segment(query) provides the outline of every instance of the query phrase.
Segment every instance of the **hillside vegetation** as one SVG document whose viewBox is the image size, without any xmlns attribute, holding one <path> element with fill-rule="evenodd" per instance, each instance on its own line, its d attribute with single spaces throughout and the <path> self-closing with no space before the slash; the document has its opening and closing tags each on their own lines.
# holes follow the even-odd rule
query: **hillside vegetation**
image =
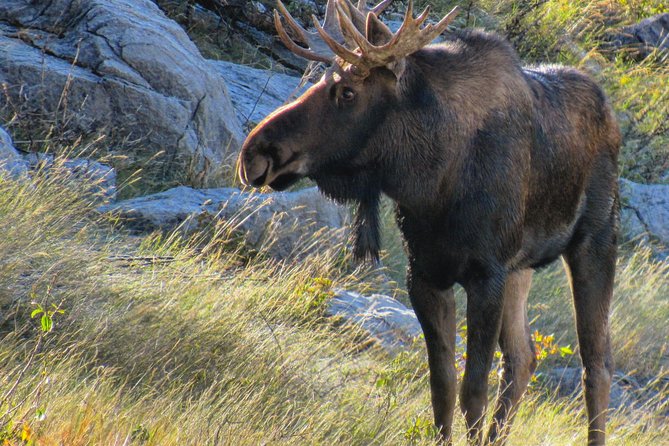
<svg viewBox="0 0 669 446">
<path fill-rule="evenodd" d="M 298 263 L 279 262 L 240 246 L 233 222 L 220 222 L 184 237 L 179 231 L 139 236 L 129 234 L 113 220 L 94 211 L 100 199 L 85 192 L 91 188 L 73 184 L 57 167 L 20 181 L 0 171 L 0 403 L 0 445 L 436 445 L 430 401 L 426 355 L 420 338 L 414 347 L 394 356 L 380 349 L 362 332 L 323 315 L 334 288 L 369 291 L 365 268 L 355 266 L 342 245 Z M 626 141 L 621 164 L 623 173 L 633 178 L 656 181 L 667 168 L 667 126 L 669 69 L 653 56 L 640 62 L 606 52 L 601 44 L 607 30 L 663 10 L 660 1 L 569 2 L 554 1 L 474 2 L 468 23 L 506 31 L 528 61 L 556 61 L 585 66 L 590 59 L 624 121 Z M 669 344 L 666 329 L 669 318 L 669 263 L 654 258 L 650 250 L 630 243 L 621 247 L 612 314 L 612 337 L 616 368 L 640 381 L 638 405 L 626 405 L 610 414 L 610 445 L 661 445 L 669 439 Z M 533 330 L 575 350 L 575 355 L 546 354 L 518 414 L 509 445 L 584 445 L 587 424 L 582 398 L 562 398 L 542 384 L 542 375 L 555 365 L 579 366 L 570 293 L 559 263 L 536 273 L 529 303 Z M 384 261 L 398 278 L 405 261 L 388 211 Z M 466 445 L 463 417 L 456 415 L 455 444 Z M 460 331 L 464 331 L 462 291 L 458 295 Z M 435 9 L 448 8 L 453 2 L 434 1 Z M 575 47 L 559 39 L 568 35 Z"/>
<path fill-rule="evenodd" d="M 29 183 L 0 177 L 0 224 L 2 228 L 0 274 L 0 424 L 0 440 L 6 445 L 66 445 L 339 444 L 434 444 L 423 343 L 393 358 L 370 343 L 361 333 L 322 316 L 333 286 L 359 289 L 365 278 L 349 268 L 340 248 L 298 264 L 283 264 L 248 256 L 236 245 L 233 229 L 223 224 L 185 239 L 175 234 L 132 238 L 92 211 L 94 201 L 74 191 L 67 180 L 52 172 Z M 669 435 L 662 399 L 666 391 L 667 340 L 661 329 L 669 318 L 667 265 L 651 260 L 647 251 L 624 254 L 619 265 L 612 327 L 616 360 L 620 368 L 644 376 L 647 396 L 641 408 L 625 408 L 611 415 L 611 444 L 657 444 Z M 559 399 L 535 383 L 518 417 L 511 444 L 571 444 L 585 440 L 585 418 L 581 400 Z M 561 271 L 549 269 L 538 276 L 531 299 L 532 326 L 546 334 L 555 333 L 561 344 L 573 343 L 572 312 Z M 464 426 L 458 417 L 457 440 L 464 445 Z"/>
</svg>

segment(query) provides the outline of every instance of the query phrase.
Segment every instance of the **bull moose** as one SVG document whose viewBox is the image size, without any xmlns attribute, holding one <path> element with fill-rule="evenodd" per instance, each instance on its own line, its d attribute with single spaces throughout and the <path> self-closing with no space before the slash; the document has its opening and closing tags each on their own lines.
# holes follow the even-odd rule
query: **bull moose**
<svg viewBox="0 0 669 446">
<path fill-rule="evenodd" d="M 588 444 L 605 444 L 605 422 L 613 369 L 608 322 L 615 268 L 619 206 L 617 186 L 617 157 L 621 137 L 614 115 L 601 89 L 588 76 L 575 69 L 557 66 L 523 67 L 515 50 L 500 36 L 478 30 L 444 31 L 457 13 L 457 7 L 436 24 L 427 24 L 428 8 L 415 18 L 410 0 L 401 27 L 394 33 L 377 17 L 391 0 L 368 9 L 365 1 L 329 0 L 323 25 L 314 18 L 315 32 L 300 27 L 280 1 L 273 16 L 279 37 L 291 51 L 308 59 L 330 64 L 321 79 L 296 100 L 274 111 L 250 133 L 239 155 L 239 176 L 245 185 L 283 190 L 304 176 L 313 179 L 324 194 L 338 201 L 356 203 L 355 252 L 363 258 L 379 256 L 378 202 L 383 193 L 395 201 L 397 221 L 404 238 L 409 261 L 407 285 L 411 302 L 423 329 L 427 348 L 434 419 L 444 441 L 450 443 L 456 393 L 454 284 L 460 284 L 467 294 L 467 358 L 459 400 L 472 444 L 503 443 L 518 403 L 536 366 L 527 313 L 527 301 L 533 270 L 562 256 L 572 288 L 588 418 Z M 484 437 L 483 433 L 489 375 L 497 343 L 503 353 L 503 370 L 493 419 Z M 444 32 L 447 40 L 440 44 L 429 44 Z"/>
</svg>

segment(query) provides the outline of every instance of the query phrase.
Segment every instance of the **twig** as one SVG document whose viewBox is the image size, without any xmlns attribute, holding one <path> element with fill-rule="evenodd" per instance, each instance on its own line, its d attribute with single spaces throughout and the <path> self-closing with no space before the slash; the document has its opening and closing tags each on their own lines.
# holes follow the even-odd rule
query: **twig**
<svg viewBox="0 0 669 446">
<path fill-rule="evenodd" d="M 281 345 L 275 333 L 273 328 L 269 323 L 269 322 L 264 315 L 262 311 L 258 311 L 258 313 L 261 318 L 266 325 L 270 332 L 276 344 L 278 349 L 281 356 L 283 356 L 283 350 Z"/>
</svg>

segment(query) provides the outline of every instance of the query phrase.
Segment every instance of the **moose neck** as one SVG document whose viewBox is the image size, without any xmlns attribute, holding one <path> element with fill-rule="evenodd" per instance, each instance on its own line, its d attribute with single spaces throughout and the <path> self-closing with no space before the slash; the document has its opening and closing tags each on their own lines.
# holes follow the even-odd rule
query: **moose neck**
<svg viewBox="0 0 669 446">
<path fill-rule="evenodd" d="M 478 146 L 476 142 L 487 124 L 519 107 L 525 110 L 531 109 L 531 100 L 520 62 L 512 48 L 501 40 L 479 32 L 454 33 L 451 41 L 425 48 L 408 57 L 405 72 L 398 86 L 399 105 L 383 131 L 379 133 L 379 147 L 383 148 L 384 162 L 383 191 L 402 206 L 414 209 L 418 214 L 423 209 L 443 209 L 473 186 L 472 181 L 481 152 L 495 151 L 493 147 Z M 494 62 L 497 70 L 488 70 L 485 60 Z M 493 156 L 483 157 L 489 160 L 505 156 L 501 151 Z"/>
<path fill-rule="evenodd" d="M 454 142 L 449 141 L 449 135 L 455 133 L 459 124 L 457 118 L 450 107 L 444 106 L 443 93 L 430 81 L 432 68 L 424 63 L 422 51 L 408 58 L 404 74 L 398 85 L 398 107 L 387 120 L 388 124 L 384 130 L 379 132 L 375 143 L 383 151 L 382 166 L 382 191 L 399 204 L 419 208 L 433 206 L 435 197 L 446 198 L 450 191 L 452 185 L 448 178 L 457 178 L 456 172 L 460 164 L 457 153 L 462 153 Z"/>
<path fill-rule="evenodd" d="M 365 259 L 375 261 L 379 261 L 380 240 L 379 215 L 379 207 L 382 190 L 382 183 L 381 179 L 382 169 L 374 168 L 357 169 L 353 170 L 343 165 L 342 168 L 323 175 L 316 175 L 312 176 L 318 185 L 321 192 L 330 198 L 341 203 L 354 202 L 357 206 L 353 223 L 354 245 L 354 256 L 359 259 Z"/>
</svg>

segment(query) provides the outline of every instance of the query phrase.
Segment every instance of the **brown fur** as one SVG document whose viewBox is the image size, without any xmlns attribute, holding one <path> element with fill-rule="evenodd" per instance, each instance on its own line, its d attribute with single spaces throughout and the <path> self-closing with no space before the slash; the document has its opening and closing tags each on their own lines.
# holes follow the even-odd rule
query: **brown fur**
<svg viewBox="0 0 669 446">
<path fill-rule="evenodd" d="M 285 188 L 302 175 L 314 179 L 324 193 L 337 200 L 358 202 L 362 217 L 357 220 L 359 251 L 373 257 L 378 250 L 377 205 L 382 192 L 397 202 L 397 221 L 405 238 L 409 261 L 408 287 L 411 301 L 425 333 L 431 376 L 432 400 L 436 423 L 445 439 L 450 439 L 456 389 L 454 361 L 455 318 L 452 286 L 459 282 L 467 292 L 468 357 L 459 399 L 472 442 L 502 442 L 534 367 L 525 305 L 533 269 L 563 257 L 570 273 L 584 373 L 590 444 L 604 444 L 605 419 L 612 368 L 608 330 L 608 315 L 615 265 L 618 210 L 617 159 L 620 137 L 613 114 L 601 90 L 590 78 L 574 69 L 559 67 L 523 68 L 512 47 L 494 35 L 474 31 L 454 34 L 442 45 L 426 47 L 402 60 L 402 70 L 380 67 L 361 77 L 352 66 L 339 61 L 300 100 L 272 114 L 249 135 L 240 155 L 240 176 L 247 184 Z M 492 424 L 484 440 L 482 427 L 487 401 L 487 378 L 498 341 L 504 356 L 504 374 Z"/>
</svg>

